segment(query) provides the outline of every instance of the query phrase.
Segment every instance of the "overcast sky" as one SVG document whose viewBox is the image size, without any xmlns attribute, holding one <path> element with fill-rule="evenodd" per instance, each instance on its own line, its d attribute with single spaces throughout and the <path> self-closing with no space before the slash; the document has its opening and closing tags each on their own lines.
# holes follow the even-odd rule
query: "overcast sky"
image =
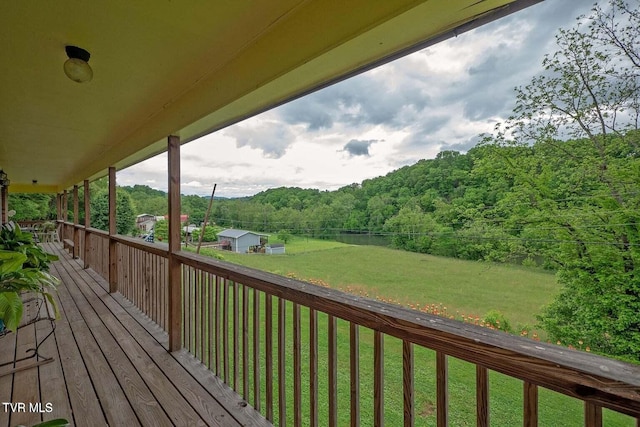
<svg viewBox="0 0 640 427">
<path fill-rule="evenodd" d="M 576 17 L 590 10 L 594 0 L 547 0 L 522 11 L 287 104 L 182 146 L 181 151 L 182 194 L 210 195 L 213 184 L 217 183 L 216 196 L 233 197 L 252 195 L 269 188 L 292 186 L 330 190 L 378 176 L 425 158 L 432 158 L 442 150 L 466 151 L 477 143 L 479 134 L 492 131 L 495 124 L 508 116 L 515 104 L 514 87 L 527 84 L 540 70 L 543 55 L 555 51 L 555 35 L 559 27 L 572 27 Z M 141 184 L 167 191 L 167 159 L 165 154 L 118 172 L 118 185 Z"/>
</svg>

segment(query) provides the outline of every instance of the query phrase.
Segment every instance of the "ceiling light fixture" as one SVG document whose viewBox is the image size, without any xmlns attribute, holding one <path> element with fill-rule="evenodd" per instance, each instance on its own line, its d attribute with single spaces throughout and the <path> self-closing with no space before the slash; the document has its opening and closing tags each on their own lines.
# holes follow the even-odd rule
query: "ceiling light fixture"
<svg viewBox="0 0 640 427">
<path fill-rule="evenodd" d="M 93 76 L 93 72 L 88 63 L 90 57 L 90 53 L 83 49 L 75 46 L 65 46 L 65 50 L 69 59 L 64 64 L 64 73 L 72 80 L 79 83 L 89 82 Z"/>
</svg>

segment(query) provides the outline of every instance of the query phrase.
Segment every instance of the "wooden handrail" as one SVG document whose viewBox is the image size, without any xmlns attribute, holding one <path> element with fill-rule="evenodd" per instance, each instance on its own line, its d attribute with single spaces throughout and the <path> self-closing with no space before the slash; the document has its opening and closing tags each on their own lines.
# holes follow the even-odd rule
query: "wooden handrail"
<svg viewBox="0 0 640 427">
<path fill-rule="evenodd" d="M 184 264 L 253 288 L 266 293 L 354 323 L 437 351 L 555 391 L 636 417 L 640 416 L 640 367 L 588 353 L 581 352 L 550 344 L 541 343 L 453 320 L 414 311 L 403 307 L 368 299 L 284 277 L 181 251 L 174 256 Z"/>
<path fill-rule="evenodd" d="M 133 238 L 121 235 L 115 235 L 111 237 L 117 242 L 124 245 L 160 256 L 168 258 L 169 252 L 167 244 L 156 243 L 152 243 L 146 242 L 140 239 Z"/>
</svg>

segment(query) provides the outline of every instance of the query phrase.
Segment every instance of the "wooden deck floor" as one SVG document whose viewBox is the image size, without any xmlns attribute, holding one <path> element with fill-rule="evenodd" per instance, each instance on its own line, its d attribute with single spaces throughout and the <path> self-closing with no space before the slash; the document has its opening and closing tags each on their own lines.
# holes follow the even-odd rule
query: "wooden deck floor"
<svg viewBox="0 0 640 427">
<path fill-rule="evenodd" d="M 119 294 L 111 295 L 106 291 L 108 284 L 92 270 L 84 270 L 79 260 L 74 260 L 58 245 L 48 244 L 45 249 L 60 256 L 60 261 L 53 263 L 52 273 L 61 279 L 58 296 L 61 317 L 57 320 L 54 334 L 44 342 L 41 353 L 55 358 L 53 362 L 0 377 L 0 426 L 30 425 L 55 418 L 66 418 L 74 425 L 150 426 L 181 425 L 187 426 L 206 425 L 234 426 L 243 425 L 271 425 L 201 364 L 184 351 L 169 353 L 167 349 L 167 335 Z M 0 363 L 10 360 L 32 346 L 35 340 L 44 336 L 51 330 L 51 322 L 39 322 L 0 339 Z M 20 363 L 34 364 L 33 360 Z M 2 374 L 8 367 L 0 368 Z"/>
</svg>

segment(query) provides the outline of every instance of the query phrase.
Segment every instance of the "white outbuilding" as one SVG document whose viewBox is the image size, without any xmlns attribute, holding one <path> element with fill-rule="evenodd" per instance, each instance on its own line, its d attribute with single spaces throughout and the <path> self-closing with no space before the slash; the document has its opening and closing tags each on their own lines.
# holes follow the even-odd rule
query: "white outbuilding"
<svg viewBox="0 0 640 427">
<path fill-rule="evenodd" d="M 245 230 L 233 229 L 227 229 L 218 233 L 218 241 L 228 241 L 231 251 L 239 253 L 244 253 L 255 252 L 257 248 L 263 246 L 268 235 Z"/>
</svg>

